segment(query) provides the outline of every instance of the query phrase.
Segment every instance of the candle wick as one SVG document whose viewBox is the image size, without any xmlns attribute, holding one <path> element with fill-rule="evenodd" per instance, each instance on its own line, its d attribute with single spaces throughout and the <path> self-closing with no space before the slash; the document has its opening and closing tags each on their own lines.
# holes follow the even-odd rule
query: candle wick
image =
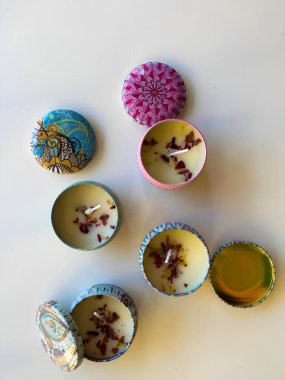
<svg viewBox="0 0 285 380">
<path fill-rule="evenodd" d="M 187 149 L 180 150 L 169 153 L 166 154 L 166 158 L 167 156 L 168 158 L 174 156 L 184 153 L 188 152 L 191 148 L 187 148 Z"/>
<path fill-rule="evenodd" d="M 88 216 L 90 215 L 95 211 L 100 208 L 101 208 L 101 205 L 99 204 L 94 207 L 91 207 L 85 210 L 84 213 L 87 217 Z"/>
<path fill-rule="evenodd" d="M 165 258 L 165 263 L 168 263 L 170 258 L 172 254 L 172 250 L 170 248 L 167 253 L 166 260 Z"/>
<path fill-rule="evenodd" d="M 97 312 L 93 312 L 93 315 L 97 317 L 99 319 L 103 321 L 104 319 L 104 317 L 98 313 Z"/>
</svg>

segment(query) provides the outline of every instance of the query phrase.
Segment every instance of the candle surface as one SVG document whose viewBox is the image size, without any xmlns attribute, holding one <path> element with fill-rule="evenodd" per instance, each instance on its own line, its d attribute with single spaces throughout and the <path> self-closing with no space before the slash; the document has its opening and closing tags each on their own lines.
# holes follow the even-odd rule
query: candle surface
<svg viewBox="0 0 285 380">
<path fill-rule="evenodd" d="M 275 279 L 275 274 L 273 264 L 267 253 L 261 248 L 254 244 L 241 242 L 237 242 L 222 249 L 213 260 L 211 267 L 211 279 L 212 285 L 217 295 L 226 302 L 234 306 L 247 306 L 254 305 L 265 297 L 273 286 Z"/>
<path fill-rule="evenodd" d="M 209 266 L 209 258 L 207 248 L 199 238 L 194 234 L 184 230 L 178 229 L 164 231 L 159 233 L 150 241 L 145 250 L 143 258 L 143 265 L 145 274 L 152 286 L 161 291 L 176 294 L 181 294 L 186 292 L 193 291 L 203 282 L 207 275 Z M 171 254 L 169 258 L 169 250 L 171 250 Z"/>
<path fill-rule="evenodd" d="M 114 234 L 118 228 L 118 209 L 114 199 L 105 189 L 93 183 L 79 183 L 67 189 L 59 196 L 55 202 L 52 213 L 52 221 L 55 232 L 61 240 L 70 246 L 81 249 L 95 249 L 105 244 Z M 97 205 L 101 206 L 89 215 L 85 215 L 85 211 L 90 208 L 94 207 Z"/>
<path fill-rule="evenodd" d="M 196 177 L 201 170 L 205 162 L 206 156 L 206 146 L 203 138 L 196 128 L 185 122 L 178 120 L 168 120 L 159 123 L 148 131 L 143 140 L 140 150 L 141 160 L 143 167 L 150 177 L 163 184 L 169 184 L 173 185 L 187 182 Z M 188 151 L 180 154 L 180 150 L 188 149 Z"/>
<path fill-rule="evenodd" d="M 71 313 L 80 331 L 81 336 L 83 339 L 85 356 L 90 358 L 101 359 L 107 359 L 124 352 L 129 346 L 132 340 L 134 333 L 134 322 L 131 314 L 128 308 L 119 300 L 112 296 L 98 295 L 86 298 L 77 304 Z"/>
</svg>

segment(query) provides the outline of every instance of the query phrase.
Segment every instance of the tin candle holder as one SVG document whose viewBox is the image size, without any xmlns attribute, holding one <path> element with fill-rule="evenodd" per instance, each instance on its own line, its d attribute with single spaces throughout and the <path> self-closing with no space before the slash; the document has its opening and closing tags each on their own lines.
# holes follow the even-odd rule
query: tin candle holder
<svg viewBox="0 0 285 380">
<path fill-rule="evenodd" d="M 52 225 L 56 234 L 64 243 L 73 248 L 84 250 L 94 250 L 102 247 L 111 241 L 116 235 L 120 226 L 120 212 L 119 201 L 113 192 L 106 185 L 91 181 L 77 182 L 63 191 L 54 202 L 51 215 Z"/>
<path fill-rule="evenodd" d="M 219 298 L 228 304 L 235 307 L 246 308 L 252 307 L 261 304 L 271 293 L 275 284 L 275 268 L 272 260 L 267 252 L 257 244 L 245 241 L 233 241 L 222 246 L 214 255 L 211 261 L 210 276 L 213 290 Z"/>
<path fill-rule="evenodd" d="M 187 295 L 197 290 L 203 283 L 207 277 L 209 266 L 209 254 L 207 246 L 202 236 L 195 230 L 186 224 L 174 222 L 175 223 L 168 222 L 159 225 L 147 234 L 140 247 L 139 254 L 139 262 L 140 268 L 149 284 L 155 289 L 164 294 L 171 296 L 182 296 Z"/>
<path fill-rule="evenodd" d="M 194 180 L 201 172 L 206 161 L 207 151 L 205 140 L 199 130 L 191 124 L 181 120 L 173 119 L 162 121 L 156 124 L 146 132 L 141 141 L 138 148 L 137 158 L 139 167 L 144 177 L 152 184 L 163 189 L 170 190 L 175 190 L 184 187 Z"/>
<path fill-rule="evenodd" d="M 129 348 L 132 343 L 137 331 L 138 317 L 135 305 L 131 297 L 122 289 L 114 285 L 108 284 L 99 284 L 91 287 L 78 296 L 71 306 L 71 311 L 69 312 L 60 304 L 55 301 L 49 301 L 39 306 L 36 313 L 36 319 L 37 329 L 43 346 L 54 363 L 62 369 L 69 372 L 75 370 L 82 362 L 84 358 L 97 362 L 108 362 L 116 359 L 125 353 Z"/>
<path fill-rule="evenodd" d="M 34 156 L 37 161 L 43 168 L 47 169 L 51 172 L 59 174 L 68 174 L 75 173 L 84 168 L 91 160 L 95 154 L 96 140 L 94 132 L 89 122 L 81 115 L 75 111 L 63 109 L 59 109 L 47 113 L 37 122 L 33 129 L 30 144 L 31 149 Z"/>
</svg>

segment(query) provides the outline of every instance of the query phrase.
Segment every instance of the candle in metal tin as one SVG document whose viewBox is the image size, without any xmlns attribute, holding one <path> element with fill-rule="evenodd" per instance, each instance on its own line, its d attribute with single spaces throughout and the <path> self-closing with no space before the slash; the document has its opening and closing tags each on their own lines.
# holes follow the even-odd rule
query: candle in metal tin
<svg viewBox="0 0 285 380">
<path fill-rule="evenodd" d="M 268 253 L 261 247 L 254 243 L 242 241 L 234 241 L 223 246 L 216 252 L 211 261 L 210 275 L 212 286 L 215 292 L 223 301 L 232 306 L 244 308 L 255 306 L 263 302 L 270 294 L 275 284 L 275 270 L 274 265 Z"/>
<path fill-rule="evenodd" d="M 60 194 L 53 205 L 52 214 L 52 224 L 55 232 L 62 241 L 69 246 L 77 249 L 86 250 L 93 250 L 103 246 L 112 240 L 118 231 L 120 222 L 120 215 L 118 201 L 116 197 L 109 188 L 104 185 L 94 182 L 88 181 L 86 182 L 79 182 L 69 187 Z"/>
<path fill-rule="evenodd" d="M 107 362 L 116 359 L 126 352 L 130 346 L 136 334 L 138 317 L 136 308 L 134 303 L 130 296 L 122 289 L 114 285 L 106 284 L 95 285 L 81 293 L 72 304 L 70 313 L 60 304 L 55 301 L 50 301 L 43 304 L 37 309 L 36 318 L 37 328 L 43 346 L 52 360 L 57 366 L 66 371 L 73 371 L 81 364 L 84 358 L 97 362 Z"/>
<path fill-rule="evenodd" d="M 144 239 L 139 252 L 139 257 L 140 267 L 143 272 L 146 279 L 152 287 L 164 294 L 168 295 L 181 296 L 186 295 L 195 291 L 202 285 L 207 276 L 209 268 L 209 256 L 208 249 L 204 240 L 200 234 L 191 227 L 182 223 L 163 223 L 152 230 Z"/>
<path fill-rule="evenodd" d="M 137 154 L 139 167 L 144 177 L 151 183 L 163 189 L 172 190 L 182 188 L 194 180 L 202 170 L 206 160 L 206 143 L 201 133 L 192 125 L 184 121 L 175 119 L 161 121 L 155 125 L 146 132 L 139 145 Z"/>
</svg>

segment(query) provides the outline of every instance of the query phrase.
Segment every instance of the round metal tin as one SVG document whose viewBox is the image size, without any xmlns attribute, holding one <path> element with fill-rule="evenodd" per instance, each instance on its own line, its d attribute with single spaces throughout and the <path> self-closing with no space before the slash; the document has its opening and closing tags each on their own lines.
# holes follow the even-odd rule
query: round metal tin
<svg viewBox="0 0 285 380">
<path fill-rule="evenodd" d="M 165 190 L 177 190 L 186 186 L 195 180 L 200 174 L 205 164 L 207 156 L 207 146 L 204 138 L 200 131 L 193 125 L 183 120 L 177 119 L 168 119 L 159 122 L 147 130 L 141 140 L 138 147 L 137 154 L 137 162 L 140 170 L 142 174 L 149 182 L 155 186 Z M 198 136 L 205 148 L 205 152 L 202 159 L 200 164 L 199 169 L 196 174 L 191 177 L 190 179 L 183 182 L 175 183 L 169 183 L 163 182 L 155 178 L 149 172 L 146 168 L 143 161 L 142 152 L 143 145 L 145 140 L 155 129 L 160 128 L 168 123 L 172 123 L 174 128 L 179 128 L 183 125 L 189 126 Z"/>
<path fill-rule="evenodd" d="M 233 241 L 224 245 L 216 252 L 211 260 L 210 273 L 210 277 L 213 289 L 217 296 L 226 303 L 232 306 L 242 308 L 249 308 L 257 305 L 263 302 L 270 294 L 275 284 L 275 267 L 268 253 L 258 245 L 254 243 L 246 241 Z"/>
<path fill-rule="evenodd" d="M 115 193 L 111 189 L 105 185 L 94 181 L 81 181 L 75 183 L 67 188 L 61 193 L 59 195 L 56 199 L 53 205 L 51 213 L 51 221 L 54 231 L 57 236 L 63 243 L 72 248 L 84 251 L 89 251 L 98 249 L 106 245 L 112 241 L 115 237 L 120 229 L 121 223 L 121 209 L 119 200 Z M 118 216 L 118 221 L 113 232 L 112 236 L 98 245 L 94 245 L 93 247 L 89 248 L 85 248 L 81 246 L 74 244 L 70 243 L 67 239 L 62 236 L 58 228 L 55 223 L 55 215 L 56 209 L 58 205 L 61 200 L 69 190 L 73 189 L 76 187 L 82 185 L 89 185 L 96 186 L 106 191 L 113 200 L 116 207 L 117 212 Z M 96 237 L 93 238 L 96 239 Z"/>
<path fill-rule="evenodd" d="M 71 306 L 71 313 L 80 302 L 89 297 L 101 295 L 106 296 L 110 296 L 115 298 L 122 302 L 129 311 L 133 320 L 134 328 L 131 340 L 127 346 L 125 350 L 111 357 L 105 358 L 96 358 L 89 356 L 85 355 L 85 359 L 86 358 L 92 361 L 99 362 L 106 362 L 114 360 L 123 355 L 129 348 L 132 343 L 137 331 L 138 321 L 138 315 L 136 307 L 134 302 L 130 296 L 126 291 L 119 287 L 111 284 L 97 284 L 83 291 L 74 301 Z"/>
<path fill-rule="evenodd" d="M 124 106 L 128 114 L 134 118 L 139 123 L 149 127 L 158 122 L 165 119 L 176 118 L 184 106 L 186 98 L 186 90 L 184 82 L 182 78 L 178 72 L 170 66 L 163 63 L 155 62 L 148 62 L 133 69 L 124 82 L 122 93 L 122 98 Z"/>
<path fill-rule="evenodd" d="M 203 237 L 193 228 L 186 224 L 178 222 L 166 222 L 157 226 L 150 231 L 145 237 L 141 245 L 138 253 L 139 263 L 140 269 L 148 283 L 156 290 L 163 294 L 176 297 L 190 295 L 188 294 L 195 292 L 199 288 L 200 288 L 206 279 L 208 274 L 210 264 L 209 251 L 205 241 Z M 164 290 L 160 289 L 153 285 L 146 273 L 144 266 L 144 258 L 145 252 L 149 244 L 155 237 L 163 232 L 177 229 L 182 230 L 194 235 L 195 235 L 205 248 L 207 257 L 205 261 L 199 269 L 201 271 L 199 275 L 199 279 L 193 287 L 182 292 L 178 293 L 169 292 Z"/>
<path fill-rule="evenodd" d="M 63 174 L 68 174 L 75 173 L 84 168 L 91 160 L 95 153 L 96 142 L 94 132 L 89 122 L 81 115 L 75 111 L 63 109 L 59 109 L 47 113 L 41 118 L 33 128 L 30 144 L 31 150 L 38 163 L 44 168 L 54 173 Z"/>
<path fill-rule="evenodd" d="M 62 369 L 69 372 L 75 370 L 82 362 L 84 353 L 83 350 L 83 342 L 76 324 L 71 315 L 66 311 L 62 305 L 55 301 L 49 301 L 39 306 L 36 313 L 36 323 L 38 332 L 43 346 L 49 356 L 56 365 Z"/>
</svg>

